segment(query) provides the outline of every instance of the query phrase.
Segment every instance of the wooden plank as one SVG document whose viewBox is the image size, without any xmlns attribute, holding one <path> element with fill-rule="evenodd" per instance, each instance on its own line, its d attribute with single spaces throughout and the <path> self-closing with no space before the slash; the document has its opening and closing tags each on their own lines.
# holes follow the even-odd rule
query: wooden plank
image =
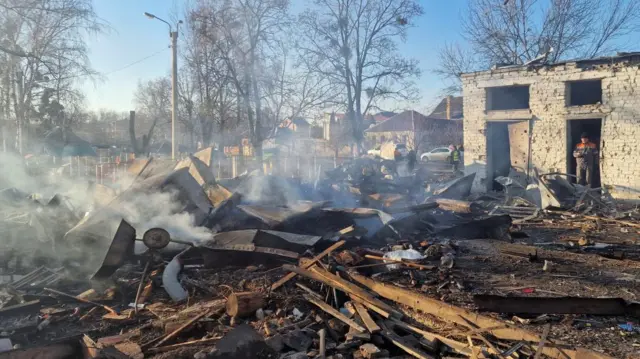
<svg viewBox="0 0 640 359">
<path fill-rule="evenodd" d="M 295 283 L 296 286 L 302 289 L 308 293 L 309 294 L 315 297 L 320 300 L 323 300 L 322 296 L 316 292 L 311 289 L 300 283 Z"/>
<path fill-rule="evenodd" d="M 390 316 L 400 319 L 403 317 L 403 314 L 394 308 L 377 298 L 377 295 L 366 290 L 365 290 L 351 282 L 331 273 L 325 269 L 324 270 L 316 266 L 310 268 L 311 272 L 319 275 L 330 282 L 339 284 L 341 287 L 333 287 L 343 291 L 349 294 L 353 294 L 361 299 L 362 304 L 369 303 L 385 312 Z"/>
<path fill-rule="evenodd" d="M 373 259 L 388 262 L 396 263 L 423 270 L 432 270 L 436 268 L 435 266 L 425 265 L 420 264 L 402 260 L 391 259 L 372 255 L 365 255 L 365 258 Z"/>
<path fill-rule="evenodd" d="M 542 353 L 542 349 L 543 349 L 546 343 L 547 338 L 549 334 L 551 326 L 551 324 L 547 324 L 544 329 L 543 332 L 542 337 L 539 343 L 533 359 L 537 359 L 541 358 Z"/>
<path fill-rule="evenodd" d="M 380 331 L 381 329 L 375 322 L 371 317 L 367 310 L 362 304 L 357 302 L 353 302 L 355 309 L 370 333 L 376 333 Z"/>
<path fill-rule="evenodd" d="M 365 332 L 366 329 L 340 312 L 324 302 L 319 300 L 312 296 L 308 295 L 304 295 L 305 299 L 311 303 L 312 303 L 327 313 L 340 320 L 351 327 L 360 332 Z"/>
<path fill-rule="evenodd" d="M 405 330 L 413 332 L 417 334 L 421 335 L 428 340 L 433 341 L 439 340 L 446 345 L 450 347 L 455 351 L 460 354 L 468 356 L 471 356 L 473 353 L 465 343 L 458 342 L 440 335 L 426 331 L 416 327 L 395 319 L 391 319 L 392 324 Z"/>
<path fill-rule="evenodd" d="M 153 348 L 157 348 L 168 341 L 172 339 L 191 326 L 201 319 L 208 316 L 212 315 L 217 312 L 221 312 L 225 310 L 225 306 L 219 306 L 221 307 L 209 309 L 194 317 L 172 332 L 167 335 L 154 345 L 153 344 Z M 143 349 L 147 347 L 154 342 L 153 341 L 144 345 L 143 344 Z"/>
<path fill-rule="evenodd" d="M 352 283 L 345 279 L 343 279 L 325 269 L 316 266 L 309 268 L 312 272 L 317 274 L 333 283 L 338 283 L 341 288 L 335 287 L 346 293 L 351 293 L 362 299 L 359 301 L 363 304 L 370 303 L 374 306 L 383 310 L 390 316 L 395 318 L 402 319 L 402 313 L 397 310 L 388 304 L 377 298 L 377 294 L 372 293 Z"/>
<path fill-rule="evenodd" d="M 373 295 L 361 288 L 349 282 L 315 266 L 310 267 L 310 270 L 304 269 L 303 268 L 291 265 L 284 265 L 283 268 L 285 269 L 315 280 L 342 291 L 346 293 L 356 295 L 363 300 L 371 303 L 387 312 L 392 313 L 397 316 L 402 316 L 402 314 L 398 312 L 382 301 L 373 297 Z"/>
<path fill-rule="evenodd" d="M 388 319 L 392 317 L 391 313 L 390 313 L 363 299 L 355 295 L 349 293 L 349 297 L 354 301 L 359 303 L 363 305 L 367 308 L 375 312 L 384 318 Z M 397 318 L 400 319 L 402 318 Z"/>
<path fill-rule="evenodd" d="M 477 314 L 466 310 L 425 296 L 396 286 L 376 281 L 358 274 L 352 273 L 351 278 L 387 299 L 406 305 L 416 310 L 421 311 L 427 314 L 431 314 L 443 320 L 466 326 L 468 325 L 465 319 L 476 324 L 479 328 L 484 328 L 504 325 L 506 328 L 498 329 L 493 329 L 487 332 L 501 340 L 524 341 L 529 342 L 533 346 L 537 346 L 541 339 L 539 335 L 530 331 L 522 329 L 493 318 Z M 559 350 L 561 349 L 549 345 L 544 348 L 542 353 L 552 358 L 558 359 L 565 358 L 565 352 L 572 358 L 576 358 L 576 349 Z M 614 359 L 604 354 L 593 351 L 584 350 L 595 358 L 604 359 Z"/>
<path fill-rule="evenodd" d="M 308 269 L 324 257 L 345 244 L 346 243 L 345 239 L 337 242 L 316 256 L 309 262 L 303 266 L 304 269 Z M 293 278 L 298 274 L 294 272 L 290 272 L 271 286 L 271 292 L 277 289 Z"/>
<path fill-rule="evenodd" d="M 182 348 L 188 346 L 192 346 L 209 345 L 214 344 L 222 338 L 220 337 L 215 337 L 215 338 L 195 340 L 180 343 L 161 347 L 155 348 L 150 348 L 146 350 L 146 353 L 155 354 L 162 353 Z"/>
<path fill-rule="evenodd" d="M 28 314 L 38 313 L 41 306 L 40 300 L 34 300 L 10 306 L 5 307 L 0 309 L 0 316 L 20 314 L 21 313 L 30 313 Z"/>
<path fill-rule="evenodd" d="M 407 344 L 404 340 L 384 326 L 385 325 L 379 321 L 378 325 L 382 328 L 380 334 L 395 345 L 407 353 L 417 358 L 422 359 L 434 359 L 436 358 L 422 351 Z"/>
</svg>

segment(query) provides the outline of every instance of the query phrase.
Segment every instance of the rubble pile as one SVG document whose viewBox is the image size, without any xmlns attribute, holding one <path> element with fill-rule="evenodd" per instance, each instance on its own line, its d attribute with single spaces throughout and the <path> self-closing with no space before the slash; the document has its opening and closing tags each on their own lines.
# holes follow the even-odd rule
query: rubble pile
<svg viewBox="0 0 640 359">
<path fill-rule="evenodd" d="M 419 174 L 404 178 L 385 175 L 378 160 L 362 159 L 328 173 L 311 184 L 254 172 L 230 181 L 216 181 L 206 161 L 197 154 L 177 164 L 147 159 L 130 167 L 131 178 L 119 193 L 95 187 L 93 208 L 73 208 L 62 194 L 45 204 L 18 190 L 1 191 L 7 233 L 20 233 L 21 248 L 39 248 L 27 261 L 17 264 L 8 259 L 22 257 L 7 244 L 0 295 L 0 358 L 9 358 L 387 358 L 632 358 L 640 352 L 640 331 L 638 306 L 640 263 L 635 260 L 638 222 L 632 210 L 627 211 L 600 192 L 565 183 L 576 191 L 562 197 L 546 188 L 559 182 L 542 175 L 537 191 L 558 204 L 542 206 L 525 193 L 536 189 L 514 190 L 514 181 L 502 178 L 506 196 L 491 195 L 475 196 L 470 193 L 475 176 L 429 179 Z M 616 243 L 605 243 L 611 230 L 628 235 Z"/>
</svg>

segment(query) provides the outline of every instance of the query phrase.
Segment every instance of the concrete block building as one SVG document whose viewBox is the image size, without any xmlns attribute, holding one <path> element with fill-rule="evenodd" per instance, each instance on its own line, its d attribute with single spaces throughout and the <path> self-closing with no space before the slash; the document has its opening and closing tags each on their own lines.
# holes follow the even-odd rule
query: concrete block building
<svg viewBox="0 0 640 359">
<path fill-rule="evenodd" d="M 550 64 L 534 64 L 499 67 L 485 71 L 463 74 L 464 122 L 465 172 L 477 172 L 474 192 L 494 189 L 496 176 L 505 176 L 514 171 L 531 175 L 555 172 L 575 174 L 575 160 L 572 155 L 573 148 L 580 140 L 581 133 L 587 133 L 601 151 L 593 187 L 606 187 L 616 199 L 640 201 L 640 154 L 635 142 L 640 140 L 640 53 L 621 53 L 614 57 L 572 61 Z"/>
</svg>

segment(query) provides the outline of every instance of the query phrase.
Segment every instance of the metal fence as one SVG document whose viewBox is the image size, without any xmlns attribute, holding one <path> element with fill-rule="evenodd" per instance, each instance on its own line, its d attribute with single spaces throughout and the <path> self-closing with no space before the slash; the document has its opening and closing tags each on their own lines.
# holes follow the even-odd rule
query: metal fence
<svg viewBox="0 0 640 359">
<path fill-rule="evenodd" d="M 229 179 L 260 168 L 266 173 L 291 178 L 299 178 L 305 181 L 313 181 L 323 177 L 324 172 L 333 169 L 342 164 L 352 161 L 353 157 L 332 157 L 282 154 L 278 156 L 265 156 L 261 165 L 256 157 L 238 156 L 226 156 L 213 159 L 210 168 L 217 179 Z M 116 183 L 125 176 L 129 167 L 131 158 L 127 156 L 102 156 L 98 157 L 71 157 L 62 159 L 62 165 L 55 165 L 60 174 L 74 178 L 90 178 L 100 184 Z M 418 167 L 423 167 L 432 172 L 452 172 L 452 166 L 448 163 L 418 163 Z"/>
</svg>

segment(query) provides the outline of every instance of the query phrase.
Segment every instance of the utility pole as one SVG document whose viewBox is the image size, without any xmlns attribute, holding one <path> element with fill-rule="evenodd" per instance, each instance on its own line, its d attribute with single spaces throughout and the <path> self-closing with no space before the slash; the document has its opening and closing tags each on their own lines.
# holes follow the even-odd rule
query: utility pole
<svg viewBox="0 0 640 359">
<path fill-rule="evenodd" d="M 177 69 L 178 69 L 177 62 L 177 48 L 178 30 L 176 26 L 176 31 L 170 32 L 172 44 L 172 109 L 171 132 L 171 152 L 172 160 L 175 160 L 176 156 L 175 127 L 176 120 L 177 114 L 177 104 L 178 102 L 177 97 L 178 93 L 177 84 L 177 76 L 178 78 Z"/>
<path fill-rule="evenodd" d="M 17 129 L 16 146 L 20 155 L 24 154 L 23 153 L 23 132 L 24 110 L 23 106 L 24 86 L 23 72 L 20 70 L 16 72 L 17 90 L 17 97 L 16 101 L 18 110 L 16 114 L 17 125 Z"/>
<path fill-rule="evenodd" d="M 178 21 L 175 31 L 170 23 L 150 13 L 146 12 L 143 14 L 150 19 L 156 19 L 163 22 L 169 26 L 172 52 L 172 98 L 171 131 L 171 151 L 172 161 L 176 158 L 175 126 L 177 115 L 178 97 L 177 76 L 178 78 L 177 69 L 178 69 L 177 62 L 177 43 L 179 26 L 182 22 L 182 20 Z"/>
</svg>

